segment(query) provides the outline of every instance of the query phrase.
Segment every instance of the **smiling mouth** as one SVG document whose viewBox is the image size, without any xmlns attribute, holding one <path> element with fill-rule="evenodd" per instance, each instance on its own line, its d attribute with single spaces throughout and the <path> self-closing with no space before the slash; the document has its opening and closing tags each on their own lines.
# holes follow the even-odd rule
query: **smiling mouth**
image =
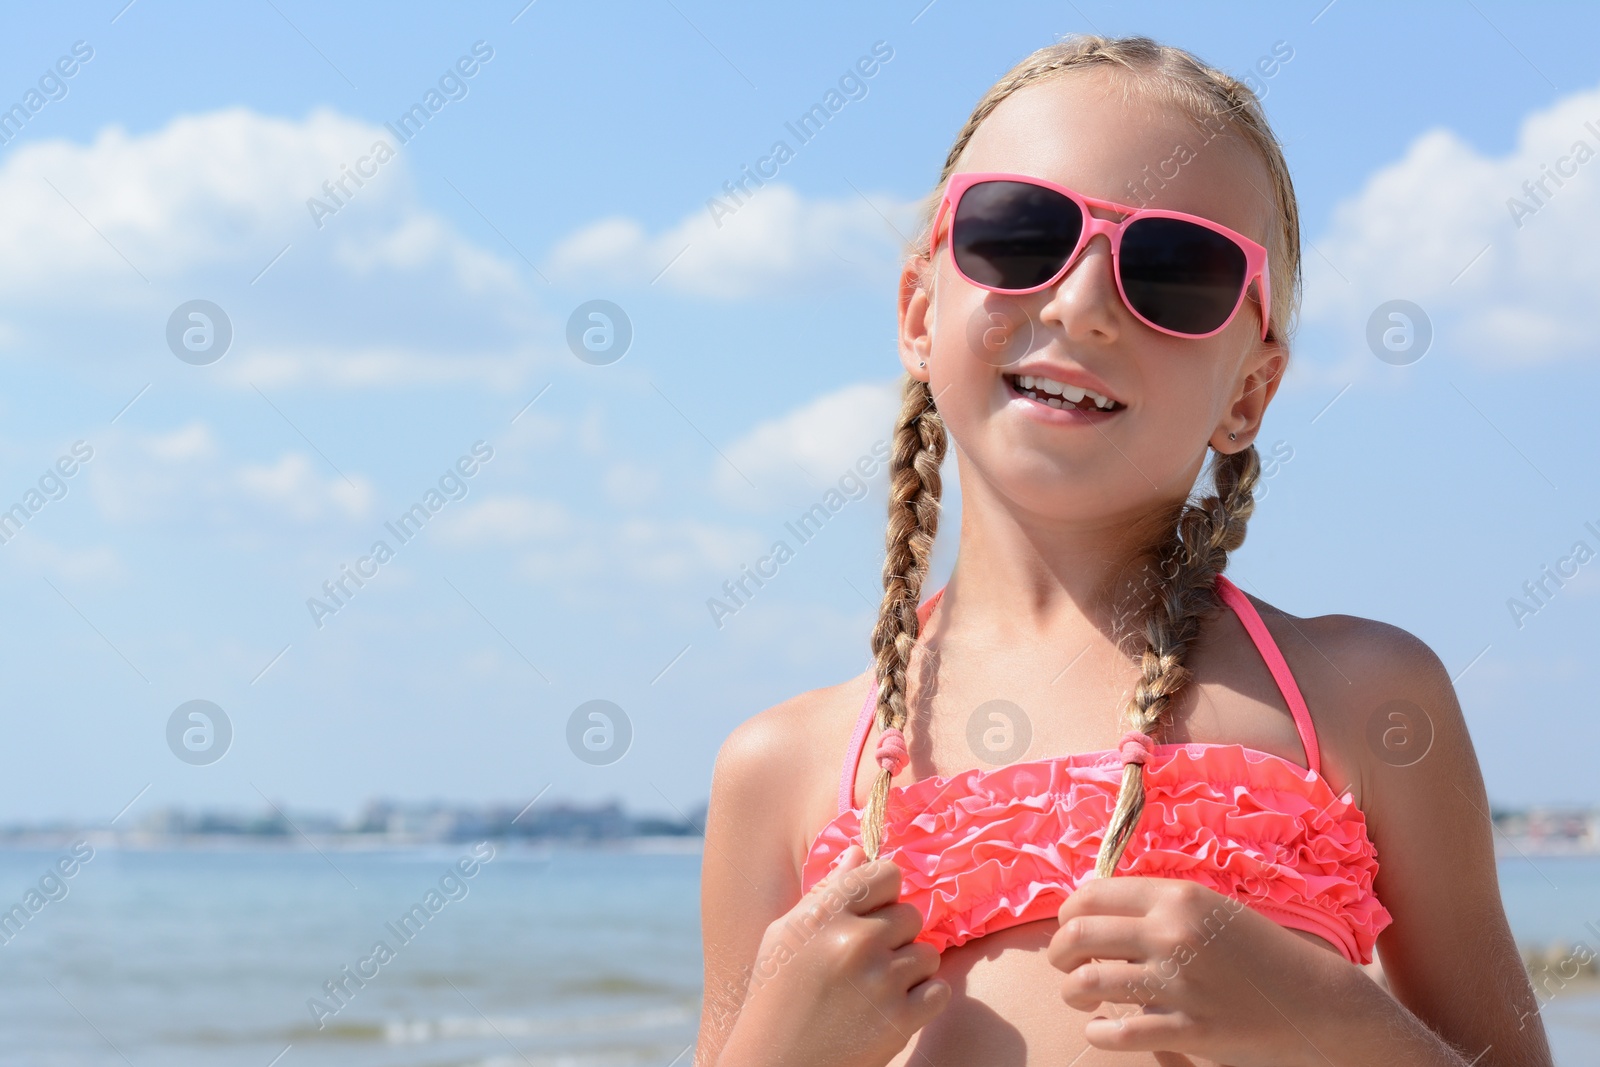
<svg viewBox="0 0 1600 1067">
<path fill-rule="evenodd" d="M 1126 405 L 1086 389 L 1045 378 L 1024 375 L 1004 374 L 1003 378 L 1015 395 L 1055 408 L 1107 414 L 1125 409 Z"/>
</svg>

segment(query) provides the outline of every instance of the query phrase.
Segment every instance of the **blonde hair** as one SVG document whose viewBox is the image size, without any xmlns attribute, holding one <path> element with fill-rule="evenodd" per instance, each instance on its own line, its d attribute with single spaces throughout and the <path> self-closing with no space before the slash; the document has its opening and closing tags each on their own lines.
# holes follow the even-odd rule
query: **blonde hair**
<svg viewBox="0 0 1600 1067">
<path fill-rule="evenodd" d="M 1264 243 L 1269 253 L 1272 337 L 1281 343 L 1294 332 L 1301 292 L 1298 210 L 1287 163 L 1254 93 L 1245 84 L 1181 49 L 1141 36 L 1114 38 L 1086 34 L 1067 37 L 1024 58 L 983 95 L 952 145 L 935 188 L 924 201 L 920 229 L 907 252 L 929 264 L 932 215 L 962 154 L 979 125 L 1005 99 L 1022 87 L 1074 71 L 1103 67 L 1120 74 L 1124 100 L 1136 89 L 1208 126 L 1211 135 L 1233 137 L 1267 163 L 1270 181 L 1273 226 Z M 1203 622 L 1219 605 L 1213 583 L 1244 539 L 1260 468 L 1254 446 L 1233 454 L 1216 453 L 1211 464 L 1212 493 L 1156 514 L 1159 542 L 1150 550 L 1158 564 L 1155 594 L 1139 613 L 1133 635 L 1140 676 L 1124 712 L 1130 728 L 1153 735 L 1167 720 L 1173 701 L 1190 677 L 1183 661 Z M 892 436 L 883 601 L 870 641 L 879 685 L 875 718 L 880 731 L 907 725 L 906 677 L 919 632 L 917 611 L 938 525 L 941 491 L 940 469 L 949 441 L 929 385 L 907 374 Z M 1111 876 L 1135 830 L 1144 805 L 1143 764 L 1126 762 L 1118 796 L 1096 860 L 1096 877 Z M 880 765 L 862 819 L 862 842 L 874 859 L 883 847 L 891 772 Z M 924 265 L 920 285 L 930 285 Z"/>
</svg>

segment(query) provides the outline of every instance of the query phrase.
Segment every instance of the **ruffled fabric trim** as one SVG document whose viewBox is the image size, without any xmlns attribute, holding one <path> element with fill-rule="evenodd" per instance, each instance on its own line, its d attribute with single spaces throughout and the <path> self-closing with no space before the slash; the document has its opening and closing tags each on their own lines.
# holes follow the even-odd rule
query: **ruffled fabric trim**
<svg viewBox="0 0 1600 1067">
<path fill-rule="evenodd" d="M 1379 866 L 1363 815 L 1348 792 L 1337 796 L 1322 776 L 1273 754 L 1236 744 L 1160 744 L 1145 767 L 1146 801 L 1136 830 L 1117 866 L 1117 874 L 1190 879 L 1239 900 L 1277 922 L 1325 937 L 1353 963 L 1370 964 L 1376 937 L 1393 919 L 1371 890 Z M 914 904 L 925 918 L 921 940 L 941 950 L 1010 926 L 1054 916 L 1067 895 L 1091 875 L 1122 777 L 1122 761 L 1114 750 L 927 778 L 889 791 L 885 852 L 903 870 L 901 901 Z M 837 815 L 819 834 L 805 860 L 801 884 L 807 889 L 830 871 L 848 845 L 860 842 L 860 808 Z"/>
</svg>

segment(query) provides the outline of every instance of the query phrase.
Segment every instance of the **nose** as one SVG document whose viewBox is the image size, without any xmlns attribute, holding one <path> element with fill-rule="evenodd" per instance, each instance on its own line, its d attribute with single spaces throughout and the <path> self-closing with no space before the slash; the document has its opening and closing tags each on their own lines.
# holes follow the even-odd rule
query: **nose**
<svg viewBox="0 0 1600 1067">
<path fill-rule="evenodd" d="M 1039 311 L 1040 323 L 1054 323 L 1070 339 L 1097 337 L 1101 340 L 1114 340 L 1122 327 L 1124 313 L 1116 283 L 1114 261 L 1109 234 L 1094 232 L 1057 283 L 1046 291 L 1049 297 Z M 1115 215 L 1095 208 L 1096 218 Z"/>
</svg>

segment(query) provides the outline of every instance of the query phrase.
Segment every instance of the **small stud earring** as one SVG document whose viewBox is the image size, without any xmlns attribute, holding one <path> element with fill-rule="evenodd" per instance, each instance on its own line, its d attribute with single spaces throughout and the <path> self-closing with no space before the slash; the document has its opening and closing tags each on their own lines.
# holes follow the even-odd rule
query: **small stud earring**
<svg viewBox="0 0 1600 1067">
<path fill-rule="evenodd" d="M 925 367 L 926 365 L 926 361 L 919 361 L 919 367 Z"/>
<path fill-rule="evenodd" d="M 1234 432 L 1230 432 L 1228 435 L 1229 440 L 1232 441 L 1236 440 L 1236 435 Z"/>
</svg>

